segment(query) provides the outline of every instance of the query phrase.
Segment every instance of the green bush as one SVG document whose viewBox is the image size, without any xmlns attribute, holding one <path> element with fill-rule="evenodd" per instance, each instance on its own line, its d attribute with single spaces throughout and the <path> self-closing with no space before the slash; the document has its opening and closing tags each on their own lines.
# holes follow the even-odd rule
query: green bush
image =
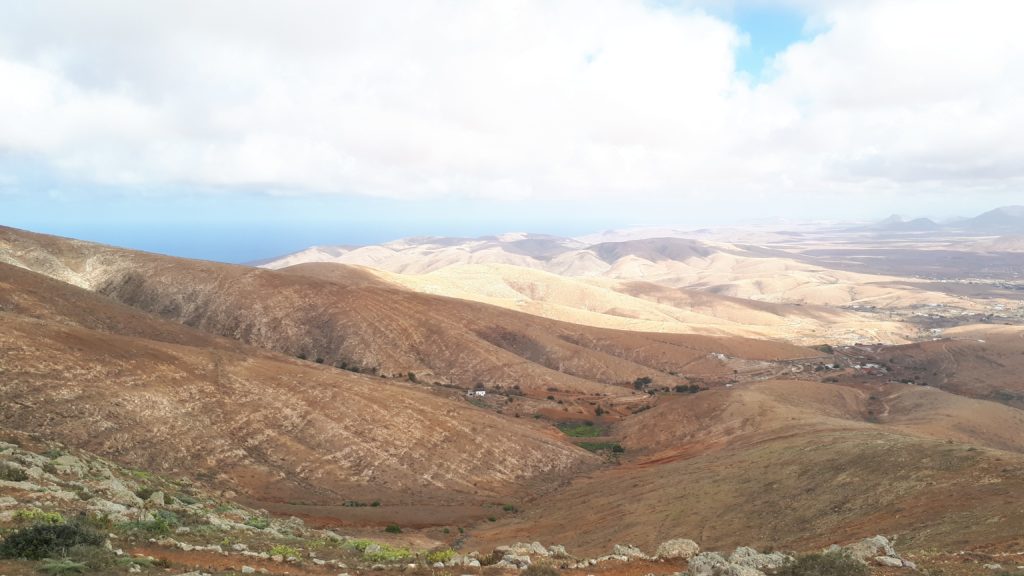
<svg viewBox="0 0 1024 576">
<path fill-rule="evenodd" d="M 41 524 L 10 533 L 0 544 L 0 558 L 23 558 L 31 560 L 37 560 L 65 553 L 69 549 L 77 545 L 100 546 L 104 541 L 104 536 L 98 532 L 75 524 Z"/>
<path fill-rule="evenodd" d="M 616 454 L 624 452 L 624 448 L 618 443 L 606 442 L 581 442 L 577 445 L 591 452 L 598 452 L 609 451 Z"/>
<path fill-rule="evenodd" d="M 409 549 L 397 547 L 393 547 L 386 544 L 377 544 L 381 548 L 373 552 L 364 552 L 364 557 L 367 561 L 377 563 L 391 563 L 406 560 L 413 557 L 413 553 Z"/>
<path fill-rule="evenodd" d="M 48 512 L 35 508 L 19 509 L 13 517 L 17 520 L 25 522 L 49 524 L 61 524 L 66 521 L 59 512 Z"/>
<path fill-rule="evenodd" d="M 262 530 L 268 528 L 270 524 L 269 518 L 264 516 L 254 516 L 245 520 L 245 524 L 251 527 Z"/>
<path fill-rule="evenodd" d="M 277 544 L 270 549 L 269 553 L 272 557 L 278 555 L 286 558 L 293 557 L 297 558 L 301 556 L 301 552 L 296 548 L 281 544 Z"/>
<path fill-rule="evenodd" d="M 589 422 L 575 424 L 569 423 L 561 424 L 557 427 L 566 435 L 572 437 L 596 437 L 604 435 L 604 431 L 600 427 L 596 426 Z"/>
<path fill-rule="evenodd" d="M 397 547 L 364 539 L 349 540 L 347 545 L 356 550 L 363 553 L 365 559 L 371 562 L 395 562 L 407 559 L 413 557 L 413 553 L 409 549 Z M 371 552 L 366 551 L 373 545 L 378 547 Z"/>
<path fill-rule="evenodd" d="M 402 531 L 401 527 L 396 524 L 389 524 L 384 530 L 385 532 L 390 533 L 401 533 Z"/>
<path fill-rule="evenodd" d="M 452 559 L 456 554 L 455 550 L 449 549 L 439 550 L 430 552 L 426 555 L 426 559 L 429 564 L 433 564 L 437 562 L 445 563 Z"/>
<path fill-rule="evenodd" d="M 870 572 L 867 566 L 861 563 L 846 553 L 840 552 L 830 552 L 821 554 L 810 554 L 798 557 L 795 561 L 775 571 L 773 576 L 869 576 Z"/>
<path fill-rule="evenodd" d="M 39 570 L 45 574 L 57 576 L 68 574 L 77 574 L 84 573 L 88 567 L 86 564 L 66 559 L 57 560 L 49 559 L 44 559 L 40 566 Z"/>
</svg>

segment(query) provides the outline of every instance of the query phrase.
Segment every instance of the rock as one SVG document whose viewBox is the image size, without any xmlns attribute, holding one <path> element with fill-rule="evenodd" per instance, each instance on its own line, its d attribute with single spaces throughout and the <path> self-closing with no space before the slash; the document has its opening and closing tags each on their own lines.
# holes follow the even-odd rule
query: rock
<svg viewBox="0 0 1024 576">
<path fill-rule="evenodd" d="M 1002 569 L 1002 568 L 1001 564 L 993 563 L 990 564 L 985 564 L 984 563 L 983 568 L 990 570 L 998 570 Z"/>
<path fill-rule="evenodd" d="M 279 563 L 284 561 L 284 557 L 283 556 L 278 554 L 279 555 L 273 555 L 269 558 L 273 561 Z"/>
<path fill-rule="evenodd" d="M 9 507 L 18 505 L 18 501 L 14 498 L 9 496 L 2 496 L 0 499 L 0 507 Z"/>
<path fill-rule="evenodd" d="M 526 543 L 518 542 L 510 546 L 505 547 L 507 552 L 522 556 L 530 556 L 535 555 L 547 557 L 549 554 L 548 550 L 543 545 L 538 542 Z"/>
<path fill-rule="evenodd" d="M 531 565 L 532 561 L 530 556 L 526 555 L 519 555 L 511 553 L 506 553 L 503 557 L 501 562 L 503 562 L 510 566 L 513 566 L 519 568 L 524 568 Z"/>
<path fill-rule="evenodd" d="M 616 544 L 612 550 L 612 556 L 623 556 L 629 559 L 635 558 L 646 559 L 647 557 L 639 548 L 633 545 L 626 545 Z"/>
<path fill-rule="evenodd" d="M 241 573 L 244 574 L 253 574 L 256 572 L 255 568 L 245 565 L 244 564 L 241 568 Z"/>
<path fill-rule="evenodd" d="M 443 569 L 445 566 L 445 564 L 441 562 L 436 562 L 432 564 L 432 567 L 436 569 Z"/>
<path fill-rule="evenodd" d="M 242 543 L 237 543 L 232 545 L 231 544 L 231 548 L 236 551 L 246 551 L 248 550 L 248 546 L 246 544 Z"/>
<path fill-rule="evenodd" d="M 142 505 L 142 500 L 120 480 L 114 477 L 109 477 L 95 484 L 96 491 L 103 493 L 110 501 L 130 507 L 138 507 Z"/>
<path fill-rule="evenodd" d="M 481 565 L 480 561 L 476 559 L 470 559 L 466 564 L 466 566 L 473 567 L 480 567 Z"/>
<path fill-rule="evenodd" d="M 691 540 L 687 539 L 673 539 L 664 542 L 658 546 L 656 553 L 657 558 L 670 559 L 689 559 L 698 554 L 700 550 L 698 544 Z"/>
<path fill-rule="evenodd" d="M 759 553 L 752 548 L 746 547 L 738 547 L 730 556 L 728 560 L 730 564 L 753 568 L 758 570 L 773 569 L 779 568 L 792 561 L 792 558 L 784 554 L 777 552 L 766 554 Z"/>
<path fill-rule="evenodd" d="M 88 465 L 80 459 L 71 455 L 61 455 L 50 462 L 60 474 L 72 475 L 80 478 L 88 472 Z"/>
<path fill-rule="evenodd" d="M 895 558 L 899 557 L 889 540 L 880 534 L 876 536 L 864 539 L 859 542 L 846 546 L 845 549 L 854 558 L 861 562 L 866 564 L 869 560 L 879 556 L 886 556 Z"/>
<path fill-rule="evenodd" d="M 720 554 L 713 552 L 705 552 L 692 557 L 689 562 L 689 571 L 690 576 L 719 576 L 728 568 L 729 564 Z"/>
<path fill-rule="evenodd" d="M 891 567 L 903 567 L 903 561 L 897 558 L 886 556 L 879 556 L 874 558 L 874 561 L 878 564 L 882 566 Z"/>
<path fill-rule="evenodd" d="M 551 557 L 558 559 L 567 559 L 571 558 L 566 549 L 563 545 L 553 545 L 548 548 L 548 552 Z"/>
<path fill-rule="evenodd" d="M 141 573 L 142 571 L 141 567 L 137 564 L 133 563 L 129 565 L 128 572 L 131 573 Z"/>
<path fill-rule="evenodd" d="M 152 493 L 146 501 L 147 504 L 154 506 L 161 507 L 165 505 L 165 494 L 161 491 L 157 491 Z"/>
</svg>

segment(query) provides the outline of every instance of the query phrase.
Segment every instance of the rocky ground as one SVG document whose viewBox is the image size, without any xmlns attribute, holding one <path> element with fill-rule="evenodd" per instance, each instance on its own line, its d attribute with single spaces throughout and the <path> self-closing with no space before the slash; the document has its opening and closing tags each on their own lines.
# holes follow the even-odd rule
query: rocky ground
<svg viewBox="0 0 1024 576">
<path fill-rule="evenodd" d="M 298 518 L 280 518 L 233 502 L 230 494 L 215 494 L 187 480 L 168 478 L 122 467 L 87 453 L 18 433 L 6 432 L 0 446 L 0 532 L 5 538 L 40 525 L 73 525 L 102 535 L 103 546 L 62 548 L 36 560 L 12 558 L 0 560 L 0 574 L 7 576 L 84 573 L 107 574 L 262 574 L 337 575 L 385 572 L 444 575 L 509 573 L 545 565 L 570 575 L 685 574 L 692 576 L 765 576 L 793 561 L 793 556 L 779 552 L 762 553 L 742 546 L 727 554 L 702 550 L 689 539 L 670 539 L 648 553 L 632 545 L 616 544 L 608 554 L 592 558 L 576 558 L 563 546 L 521 542 L 487 552 L 459 550 L 460 537 L 453 534 L 450 545 L 423 546 L 426 541 L 396 529 L 377 538 L 356 538 L 328 530 L 309 528 Z M 874 574 L 902 574 L 917 571 L 936 574 L 1013 574 L 1024 566 L 1024 555 L 972 552 L 901 557 L 887 538 L 878 535 L 838 549 L 871 567 Z"/>
</svg>

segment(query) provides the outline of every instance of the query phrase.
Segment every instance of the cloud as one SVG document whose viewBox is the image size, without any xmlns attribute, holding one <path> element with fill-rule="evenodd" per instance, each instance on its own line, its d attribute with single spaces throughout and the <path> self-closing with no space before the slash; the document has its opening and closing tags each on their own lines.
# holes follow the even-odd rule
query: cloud
<svg viewBox="0 0 1024 576">
<path fill-rule="evenodd" d="M 713 193 L 741 199 L 759 195 L 990 191 L 1004 193 L 1024 180 L 1024 113 L 1018 103 L 1024 88 L 1024 46 L 1013 25 L 1024 17 L 1024 6 L 1011 0 L 800 3 L 819 34 L 777 55 L 765 80 L 758 84 L 735 70 L 735 54 L 748 38 L 731 24 L 693 4 L 671 7 L 627 0 L 361 2 L 224 0 L 79 3 L 41 0 L 8 8 L 0 31 L 0 154 L 32 156 L 70 180 L 119 186 L 182 185 L 202 189 L 258 188 L 279 193 L 351 194 L 403 198 L 456 197 L 532 199 L 672 198 Z"/>
</svg>

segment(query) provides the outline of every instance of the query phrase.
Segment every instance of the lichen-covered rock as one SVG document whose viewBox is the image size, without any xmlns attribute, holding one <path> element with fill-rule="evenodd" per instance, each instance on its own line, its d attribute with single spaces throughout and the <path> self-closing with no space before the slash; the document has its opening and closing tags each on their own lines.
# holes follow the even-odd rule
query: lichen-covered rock
<svg viewBox="0 0 1024 576">
<path fill-rule="evenodd" d="M 700 549 L 697 543 L 688 539 L 673 539 L 664 542 L 657 547 L 656 556 L 663 559 L 690 559 L 699 553 Z"/>
<path fill-rule="evenodd" d="M 879 556 L 884 556 L 898 558 L 899 557 L 889 540 L 885 537 L 877 534 L 876 536 L 864 539 L 856 543 L 843 547 L 852 557 L 865 564 L 872 559 Z"/>
<path fill-rule="evenodd" d="M 738 547 L 730 556 L 728 560 L 730 564 L 744 566 L 761 570 L 779 568 L 793 560 L 790 556 L 778 552 L 768 553 L 759 553 L 755 549 L 748 547 Z"/>
<path fill-rule="evenodd" d="M 645 559 L 648 557 L 639 548 L 633 545 L 628 545 L 616 544 L 612 550 L 612 556 L 622 556 L 628 559 Z"/>
<path fill-rule="evenodd" d="M 707 552 L 698 554 L 690 559 L 688 573 L 692 576 L 720 576 L 729 565 L 725 558 L 716 552 Z"/>
</svg>

